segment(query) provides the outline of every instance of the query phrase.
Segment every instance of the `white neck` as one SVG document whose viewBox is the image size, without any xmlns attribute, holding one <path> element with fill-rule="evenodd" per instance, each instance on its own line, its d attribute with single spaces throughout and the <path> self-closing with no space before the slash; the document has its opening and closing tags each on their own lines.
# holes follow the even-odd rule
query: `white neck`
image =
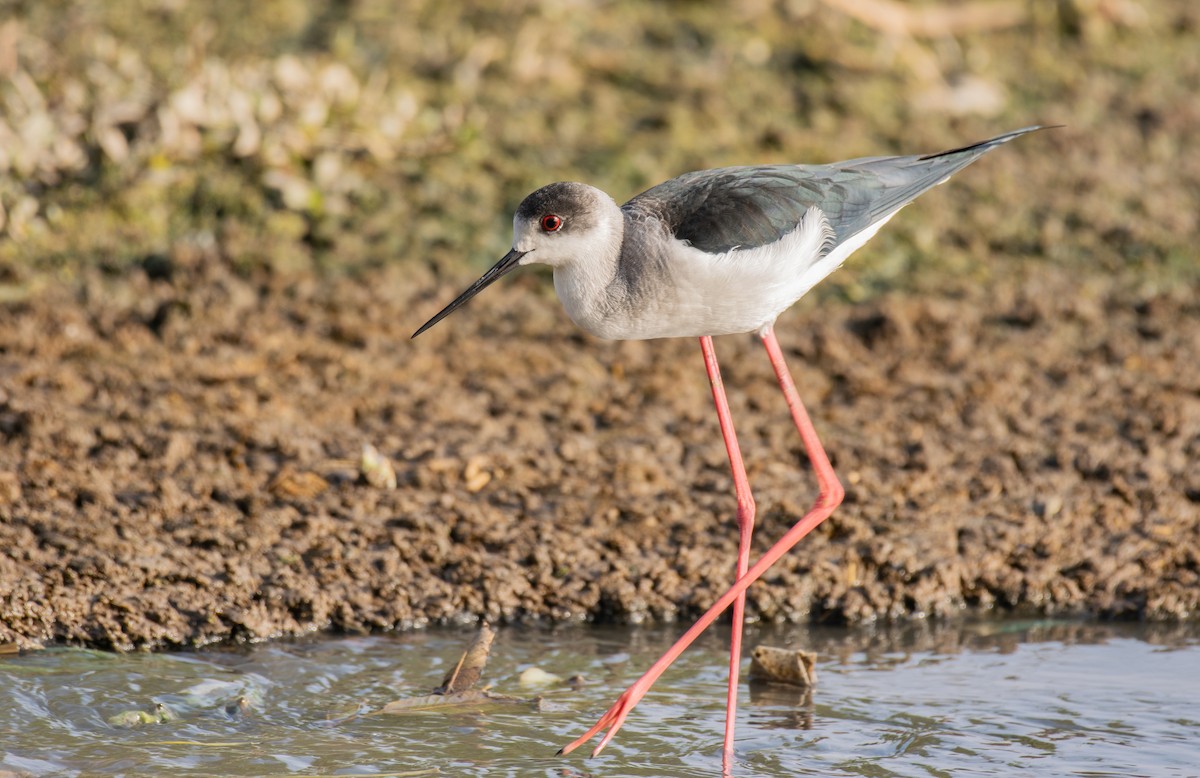
<svg viewBox="0 0 1200 778">
<path fill-rule="evenodd" d="M 555 264 L 553 276 L 555 290 L 568 316 L 579 326 L 589 332 L 603 337 L 609 288 L 617 274 L 625 226 L 623 212 L 612 202 L 611 210 L 606 208 L 598 223 L 567 261 Z"/>
</svg>

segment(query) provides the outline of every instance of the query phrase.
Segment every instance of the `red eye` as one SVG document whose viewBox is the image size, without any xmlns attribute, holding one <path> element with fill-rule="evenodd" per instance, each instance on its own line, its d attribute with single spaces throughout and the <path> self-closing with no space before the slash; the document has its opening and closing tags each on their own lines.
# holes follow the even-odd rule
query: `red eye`
<svg viewBox="0 0 1200 778">
<path fill-rule="evenodd" d="M 555 232 L 559 230 L 563 223 L 563 219 L 557 215 L 553 214 L 547 214 L 542 217 L 540 222 L 542 229 L 546 232 Z"/>
</svg>

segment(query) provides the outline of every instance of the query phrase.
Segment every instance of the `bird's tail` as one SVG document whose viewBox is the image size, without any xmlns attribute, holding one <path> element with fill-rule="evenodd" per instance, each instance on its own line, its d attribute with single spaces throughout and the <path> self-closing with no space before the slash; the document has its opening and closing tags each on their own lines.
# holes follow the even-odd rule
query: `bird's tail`
<svg viewBox="0 0 1200 778">
<path fill-rule="evenodd" d="M 870 157 L 839 163 L 838 168 L 862 173 L 875 181 L 875 191 L 864 214 L 866 223 L 874 223 L 891 215 L 926 191 L 939 184 L 992 149 L 1023 135 L 1050 127 L 1038 125 L 1020 129 L 963 147 L 922 156 Z"/>
</svg>

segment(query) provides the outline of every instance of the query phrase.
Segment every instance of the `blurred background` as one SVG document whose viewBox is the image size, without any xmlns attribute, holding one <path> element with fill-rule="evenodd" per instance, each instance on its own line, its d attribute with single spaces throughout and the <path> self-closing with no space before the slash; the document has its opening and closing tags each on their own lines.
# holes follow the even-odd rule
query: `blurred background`
<svg viewBox="0 0 1200 778">
<path fill-rule="evenodd" d="M 937 283 L 943 272 L 972 282 L 1014 273 L 1029 259 L 1156 283 L 1193 283 L 1198 274 L 1193 247 L 1200 207 L 1200 156 L 1194 153 L 1200 128 L 1200 7 L 1190 0 L 944 0 L 933 2 L 822 0 L 740 0 L 731 3 L 515 2 L 480 3 L 270 0 L 262 3 L 130 0 L 5 2 L 0 3 L 0 288 L 9 299 L 90 265 L 112 272 L 201 247 L 240 267 L 282 270 L 402 263 L 485 265 L 509 247 L 511 210 L 524 194 L 549 180 L 587 180 L 622 201 L 656 182 L 691 169 L 759 162 L 824 162 L 856 156 L 937 151 L 1033 123 L 1063 123 L 1066 128 L 1022 141 L 987 159 L 987 175 L 967 175 L 932 195 L 921 219 L 899 219 L 821 293 L 857 297 L 886 286 Z"/>
<path fill-rule="evenodd" d="M 795 704 L 752 703 L 739 745 L 740 775 L 998 774 L 1037 764 L 1045 774 L 1194 774 L 1197 723 L 1179 717 L 1194 696 L 1178 669 L 1195 660 L 1200 603 L 1200 224 L 1200 3 L 1191 0 L 737 0 L 731 2 L 352 0 L 0 0 L 0 698 L 0 774 L 366 772 L 516 774 L 577 775 L 551 755 L 729 585 L 735 541 L 731 482 L 694 341 L 601 343 L 573 328 L 538 271 L 515 274 L 415 343 L 408 335 L 510 247 L 512 211 L 527 192 L 554 180 L 585 180 L 619 201 L 693 168 L 942 151 L 1032 124 L 1066 125 L 1007 144 L 912 206 L 780 321 L 779 338 L 847 491 L 846 504 L 747 594 L 752 636 L 823 652 L 815 734 L 796 729 Z M 726 625 L 709 631 L 608 752 L 626 775 L 712 775 L 722 711 Z M 490 679 L 510 693 L 529 664 L 598 682 L 557 691 L 560 711 L 397 724 L 342 718 L 432 686 L 464 636 L 433 628 L 489 620 L 503 629 Z M 812 479 L 757 343 L 743 335 L 717 344 L 758 502 L 760 550 L 805 513 Z M 182 722 L 127 732 L 110 721 L 164 703 Z M 983 623 L 972 617 L 1130 619 L 1130 624 Z M 152 654 L 136 650 L 261 642 L 257 649 Z M 67 644 L 131 653 L 49 651 L 17 652 Z"/>
<path fill-rule="evenodd" d="M 923 198 L 780 321 L 780 335 L 849 492 L 839 514 L 752 593 L 750 611 L 767 620 L 865 621 L 999 608 L 1175 620 L 1195 613 L 1197 509 L 1200 498 L 1200 336 L 1195 245 L 1200 198 L 1200 5 L 1191 0 L 1086 0 L 623 2 L 226 2 L 35 2 L 0 4 L 0 641 L 68 640 L 117 649 L 489 619 L 670 620 L 700 613 L 728 580 L 730 483 L 693 341 L 603 343 L 577 332 L 538 273 L 520 273 L 472 303 L 469 313 L 411 343 L 409 334 L 510 247 L 512 210 L 527 192 L 554 179 L 587 180 L 621 201 L 664 179 L 698 167 L 941 151 L 1036 123 L 1066 125 L 1014 141 Z M 799 444 L 778 415 L 776 390 L 752 337 L 729 337 L 720 350 L 759 502 L 763 545 L 804 514 L 810 487 Z"/>
</svg>

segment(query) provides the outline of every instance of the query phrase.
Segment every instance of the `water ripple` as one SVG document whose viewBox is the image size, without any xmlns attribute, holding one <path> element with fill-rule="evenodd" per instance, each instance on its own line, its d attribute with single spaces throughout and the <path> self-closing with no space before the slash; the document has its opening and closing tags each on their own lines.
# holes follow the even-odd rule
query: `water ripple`
<svg viewBox="0 0 1200 778">
<path fill-rule="evenodd" d="M 563 628 L 505 628 L 498 635 L 486 676 L 498 693 L 533 697 L 516 682 L 522 671 L 534 666 L 563 677 L 582 674 L 590 681 L 577 689 L 539 688 L 544 703 L 406 716 L 361 716 L 398 698 L 428 694 L 455 660 L 470 633 L 455 629 L 382 637 L 329 638 L 191 653 L 117 655 L 63 648 L 0 661 L 0 769 L 32 774 L 300 775 L 398 773 L 476 776 L 710 776 L 719 774 L 724 709 L 725 635 L 707 635 L 665 675 L 600 759 L 556 758 L 554 751 L 585 729 L 674 638 L 676 629 Z M 1200 722 L 1192 713 L 1199 690 L 1200 627 L 1042 622 L 923 625 L 873 630 L 754 627 L 746 642 L 801 646 L 819 653 L 820 684 L 813 696 L 775 687 L 742 689 L 736 776 L 919 776 L 1008 775 L 1019 769 L 1048 774 L 1185 776 L 1195 773 Z M 174 713 L 173 720 L 134 727 L 115 726 L 114 715 L 155 709 L 157 703 Z"/>
</svg>

